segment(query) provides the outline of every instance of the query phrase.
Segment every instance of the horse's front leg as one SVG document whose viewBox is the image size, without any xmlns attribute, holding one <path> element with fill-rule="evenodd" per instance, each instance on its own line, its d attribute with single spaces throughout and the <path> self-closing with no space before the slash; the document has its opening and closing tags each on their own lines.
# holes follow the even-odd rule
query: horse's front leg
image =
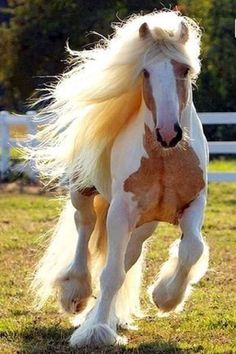
<svg viewBox="0 0 236 354">
<path fill-rule="evenodd" d="M 198 197 L 190 205 L 184 212 L 180 221 L 180 225 L 182 232 L 181 240 L 176 241 L 171 248 L 169 260 L 163 265 L 156 283 L 154 285 L 152 296 L 153 300 L 161 312 L 168 312 L 174 310 L 181 310 L 185 300 L 190 292 L 191 284 L 197 283 L 205 273 L 208 266 L 208 248 L 202 236 L 201 231 L 206 200 L 206 194 L 203 190 Z"/>
<path fill-rule="evenodd" d="M 57 281 L 59 300 L 63 309 L 67 312 L 76 313 L 80 312 L 84 310 L 92 293 L 91 282 L 91 278 L 88 266 L 88 256 L 89 258 L 88 243 L 94 228 L 96 220 L 96 216 L 93 205 L 94 195 L 84 195 L 77 191 L 71 192 L 71 201 L 76 210 L 75 211 L 74 218 L 78 236 L 77 244 L 74 258 L 69 267 L 62 272 Z"/>
<path fill-rule="evenodd" d="M 132 230 L 133 230 L 135 221 L 135 212 L 131 210 L 130 203 L 121 196 L 115 196 L 112 200 L 109 209 L 107 219 L 108 247 L 108 252 L 107 261 L 100 278 L 100 295 L 93 310 L 91 312 L 85 321 L 73 334 L 71 338 L 71 344 L 80 347 L 87 346 L 97 346 L 112 345 L 116 343 L 123 343 L 122 338 L 117 335 L 115 328 L 111 328 L 109 325 L 109 319 L 111 308 L 114 303 L 118 291 L 121 287 L 124 281 L 126 275 L 125 268 L 125 254 Z"/>
</svg>

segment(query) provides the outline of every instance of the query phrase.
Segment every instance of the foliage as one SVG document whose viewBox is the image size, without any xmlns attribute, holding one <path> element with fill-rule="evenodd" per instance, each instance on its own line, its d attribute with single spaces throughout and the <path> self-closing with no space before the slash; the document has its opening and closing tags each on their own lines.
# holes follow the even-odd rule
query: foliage
<svg viewBox="0 0 236 354">
<path fill-rule="evenodd" d="M 169 354 L 173 353 L 184 354 L 202 353 L 206 354 L 235 353 L 236 348 L 235 337 L 236 319 L 234 310 L 236 306 L 234 276 L 236 263 L 235 204 L 236 183 L 211 183 L 209 190 L 209 201 L 205 221 L 204 231 L 210 247 L 210 267 L 208 272 L 194 291 L 186 305 L 185 311 L 177 315 L 165 318 L 158 318 L 154 306 L 147 302 L 147 298 L 143 296 L 143 304 L 148 313 L 148 318 L 138 321 L 139 331 L 122 331 L 124 335 L 129 337 L 129 345 L 123 348 L 100 350 L 93 350 L 93 354 L 123 354 L 152 354 L 156 353 Z M 32 308 L 32 297 L 28 291 L 30 274 L 39 255 L 43 241 L 39 236 L 51 228 L 55 223 L 55 218 L 59 213 L 60 203 L 58 199 L 53 201 L 47 196 L 0 193 L 0 217 L 1 221 L 0 244 L 0 265 L 1 269 L 0 280 L 0 350 L 1 354 L 22 353 L 32 354 L 41 353 L 59 353 L 90 354 L 91 350 L 73 350 L 68 348 L 68 339 L 73 329 L 66 317 L 59 314 L 55 307 L 51 304 L 41 311 L 37 311 Z M 152 238 L 145 266 L 145 274 L 143 288 L 146 289 L 156 276 L 160 266 L 166 260 L 169 246 L 179 235 L 179 230 L 175 227 L 163 223 Z"/>
<path fill-rule="evenodd" d="M 88 33 L 94 31 L 106 36 L 112 32 L 110 25 L 112 21 L 117 20 L 116 16 L 123 18 L 127 16 L 130 12 L 139 11 L 140 8 L 154 8 L 155 1 L 144 1 L 143 6 L 139 6 L 137 1 L 130 1 L 128 7 L 125 1 L 118 1 L 98 0 L 95 7 L 93 0 L 56 0 L 52 1 L 44 0 L 27 0 L 15 1 L 9 0 L 8 3 L 12 11 L 13 15 L 10 20 L 9 24 L 3 23 L 0 28 L 0 50 L 2 54 L 0 58 L 0 81 L 5 90 L 2 104 L 7 108 L 13 108 L 22 111 L 26 100 L 33 93 L 36 88 L 42 87 L 42 84 L 51 82 L 54 76 L 59 74 L 64 70 L 66 57 L 65 48 L 67 39 L 72 49 L 78 49 L 87 48 L 99 39 L 98 35 Z"/>
<path fill-rule="evenodd" d="M 203 28 L 203 35 L 202 72 L 198 84 L 199 88 L 195 94 L 196 102 L 199 111 L 236 111 L 236 102 L 235 98 L 236 86 L 236 70 L 235 68 L 236 56 L 234 30 L 234 24 L 236 16 L 236 1 L 220 0 L 216 1 L 212 0 L 195 1 L 189 0 L 181 0 L 182 8 L 183 12 L 192 17 L 197 19 Z"/>
<path fill-rule="evenodd" d="M 234 23 L 236 16 L 236 5 L 235 1 L 221 0 L 202 0 L 198 1 L 186 0 L 180 0 L 181 5 L 180 8 L 183 13 L 197 20 L 201 27 L 203 32 L 202 41 L 202 71 L 197 83 L 197 87 L 194 93 L 194 98 L 198 112 L 207 112 L 236 111 L 236 102 L 235 98 L 236 86 L 236 67 L 235 69 L 236 56 L 234 30 Z M 236 135 L 236 126 L 217 126 L 212 125 L 203 127 L 208 140 L 234 140 Z"/>
</svg>

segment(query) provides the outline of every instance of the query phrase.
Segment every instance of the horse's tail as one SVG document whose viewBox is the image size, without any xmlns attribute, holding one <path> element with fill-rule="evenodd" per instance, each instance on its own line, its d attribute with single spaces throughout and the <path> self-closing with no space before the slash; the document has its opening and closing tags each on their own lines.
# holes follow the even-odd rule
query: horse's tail
<svg viewBox="0 0 236 354">
<path fill-rule="evenodd" d="M 36 305 L 40 308 L 51 295 L 55 295 L 57 288 L 57 281 L 74 259 L 78 235 L 75 225 L 74 218 L 75 208 L 72 206 L 71 201 L 67 201 L 52 236 L 47 249 L 44 255 L 37 266 L 32 284 L 32 287 L 36 295 Z M 107 212 L 109 207 L 109 203 L 99 195 L 95 197 L 94 206 L 97 217 L 95 226 L 89 242 L 89 267 L 92 278 L 93 294 L 99 293 L 99 277 L 106 261 L 107 249 L 107 237 L 106 226 Z M 130 323 L 132 315 L 140 315 L 139 298 L 139 290 L 141 277 L 141 259 L 128 271 L 125 282 L 119 292 L 116 304 L 116 313 L 123 323 Z"/>
</svg>

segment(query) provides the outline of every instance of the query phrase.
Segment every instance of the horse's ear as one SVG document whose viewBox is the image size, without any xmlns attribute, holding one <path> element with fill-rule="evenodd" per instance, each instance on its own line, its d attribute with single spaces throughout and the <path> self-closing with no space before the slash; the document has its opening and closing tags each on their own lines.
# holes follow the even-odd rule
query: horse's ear
<svg viewBox="0 0 236 354">
<path fill-rule="evenodd" d="M 180 43 L 184 44 L 188 41 L 189 35 L 189 31 L 187 26 L 185 22 L 181 22 L 181 26 L 180 41 L 179 39 Z"/>
<path fill-rule="evenodd" d="M 141 39 L 143 39 L 147 38 L 150 33 L 150 30 L 147 23 L 145 22 L 140 26 L 139 31 L 139 35 Z"/>
</svg>

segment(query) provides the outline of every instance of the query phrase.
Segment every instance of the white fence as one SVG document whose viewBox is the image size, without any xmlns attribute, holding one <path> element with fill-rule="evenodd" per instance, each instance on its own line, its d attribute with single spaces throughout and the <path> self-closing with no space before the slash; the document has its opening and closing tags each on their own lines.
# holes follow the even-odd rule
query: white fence
<svg viewBox="0 0 236 354">
<path fill-rule="evenodd" d="M 25 125 L 29 134 L 34 136 L 37 131 L 37 126 L 35 122 L 33 122 L 32 118 L 36 112 L 30 111 L 25 115 L 13 115 L 6 111 L 0 111 L 0 147 L 1 151 L 0 170 L 1 178 L 10 169 L 10 151 L 11 147 L 19 148 L 26 145 L 26 139 L 14 139 L 10 137 L 10 125 Z M 215 113 L 200 113 L 199 115 L 203 124 L 236 124 L 236 113 L 222 113 L 217 112 Z M 236 141 L 223 142 L 209 142 L 209 146 L 210 154 L 236 154 Z M 234 172 L 209 172 L 209 181 L 236 181 L 236 171 Z M 35 175 L 32 171 L 32 166 L 28 165 L 27 166 L 17 165 L 13 168 L 18 171 L 24 170 L 31 178 L 35 178 Z M 36 144 L 36 140 L 32 140 L 31 144 Z"/>
<path fill-rule="evenodd" d="M 224 124 L 236 124 L 236 112 L 230 113 L 232 112 L 223 113 L 225 112 L 216 112 L 212 113 L 198 113 L 203 125 L 209 124 L 213 125 Z M 231 154 L 236 155 L 236 141 L 231 141 L 227 142 L 221 141 L 216 141 L 212 142 L 208 142 L 209 146 L 209 150 L 210 154 Z M 209 172 L 208 177 L 210 181 L 236 181 L 236 171 L 234 172 Z"/>
<path fill-rule="evenodd" d="M 27 134 L 34 136 L 37 132 L 37 126 L 32 118 L 36 113 L 33 111 L 29 111 L 24 115 L 13 115 L 6 111 L 0 111 L 0 175 L 2 179 L 10 168 L 11 148 L 18 148 L 25 147 L 27 143 L 26 138 L 11 138 L 10 133 L 10 127 L 13 125 L 25 126 L 27 130 Z M 36 175 L 33 168 L 33 163 L 28 163 L 27 165 L 22 163 L 23 164 L 16 164 L 13 169 L 14 171 L 19 172 L 24 171 L 31 179 L 35 179 Z M 31 144 L 36 144 L 36 140 L 31 140 Z"/>
</svg>

